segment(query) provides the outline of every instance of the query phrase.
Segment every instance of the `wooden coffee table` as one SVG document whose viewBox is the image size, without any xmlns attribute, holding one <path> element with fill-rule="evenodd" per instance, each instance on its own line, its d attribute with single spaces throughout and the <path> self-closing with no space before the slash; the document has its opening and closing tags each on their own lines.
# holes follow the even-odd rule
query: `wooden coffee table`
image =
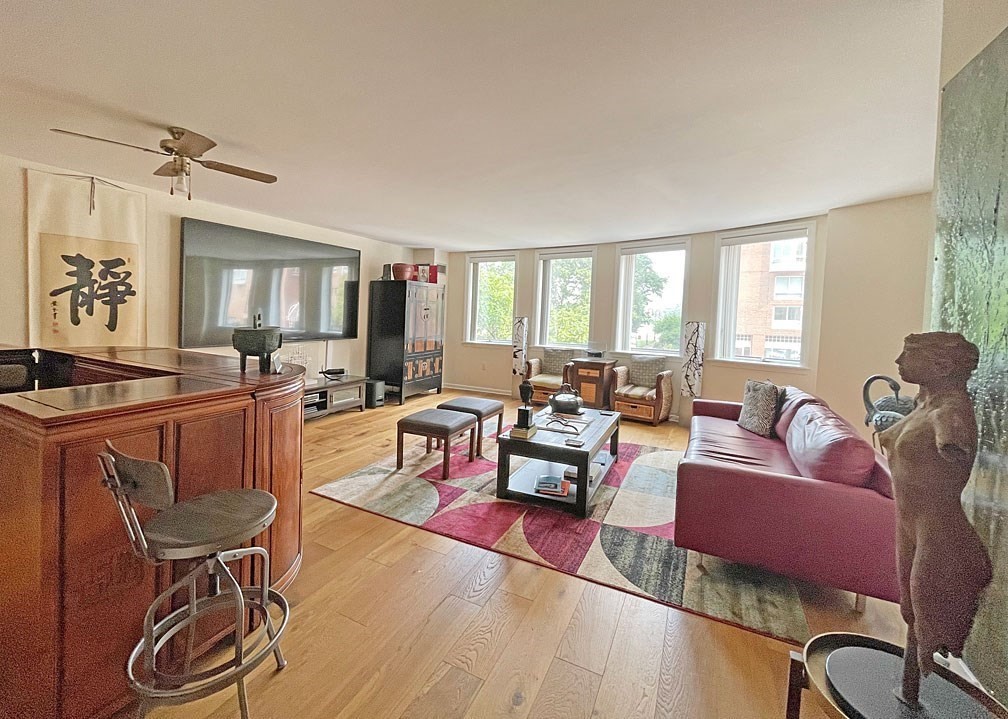
<svg viewBox="0 0 1008 719">
<path fill-rule="evenodd" d="M 604 480 L 618 453 L 620 413 L 586 409 L 579 419 L 589 422 L 577 435 L 548 430 L 540 426 L 535 435 L 529 440 L 512 438 L 509 431 L 498 438 L 498 468 L 496 497 L 534 502 L 575 512 L 578 516 L 587 517 L 591 499 Z M 577 477 L 571 484 L 569 494 L 564 498 L 535 493 L 535 483 L 541 474 L 562 477 L 567 466 L 577 467 Z M 510 471 L 510 456 L 526 457 L 532 459 L 514 472 Z M 537 425 L 551 416 L 551 410 L 547 408 L 534 415 Z M 582 447 L 567 446 L 564 441 L 571 438 L 583 441 Z M 608 441 L 609 451 L 600 451 Z"/>
</svg>

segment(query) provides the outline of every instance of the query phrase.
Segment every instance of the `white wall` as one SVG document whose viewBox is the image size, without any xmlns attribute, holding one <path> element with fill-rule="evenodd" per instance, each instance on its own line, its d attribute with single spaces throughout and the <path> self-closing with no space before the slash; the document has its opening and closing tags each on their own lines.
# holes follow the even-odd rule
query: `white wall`
<svg viewBox="0 0 1008 719">
<path fill-rule="evenodd" d="M 895 373 L 893 347 L 898 348 L 905 334 L 921 329 L 928 247 L 933 223 L 930 193 L 832 210 L 827 215 L 810 218 L 816 221 L 816 238 L 810 276 L 811 295 L 806 310 L 811 316 L 811 331 L 805 339 L 807 366 L 801 368 L 713 360 L 718 259 L 714 232 L 694 234 L 690 240 L 684 320 L 708 321 L 707 358 L 703 382 L 703 397 L 739 401 L 746 378 L 768 378 L 779 384 L 791 384 L 819 394 L 858 427 L 865 414 L 859 400 L 862 383 L 871 373 Z M 458 386 L 485 388 L 501 392 L 513 391 L 509 347 L 464 342 L 465 320 L 465 253 L 451 253 L 449 260 L 449 303 L 447 316 L 446 383 Z M 592 305 L 591 339 L 611 345 L 615 326 L 617 287 L 618 243 L 597 245 Z M 535 310 L 535 251 L 518 251 L 515 313 L 532 317 L 530 337 L 534 337 Z M 691 415 L 688 401 L 673 409 L 683 423 Z M 885 296 L 892 296 L 895 308 L 885 312 Z M 679 358 L 672 358 L 669 366 L 678 369 Z"/>
<path fill-rule="evenodd" d="M 824 271 L 822 325 L 817 391 L 830 405 L 858 427 L 863 427 L 864 406 L 860 398 L 861 385 L 868 376 L 879 373 L 898 378 L 894 360 L 901 350 L 903 337 L 922 330 L 930 240 L 933 224 L 930 193 L 832 210 L 828 215 L 829 241 Z M 873 397 L 891 391 L 883 385 L 874 387 Z M 915 386 L 904 386 L 909 397 L 916 394 Z"/>
<path fill-rule="evenodd" d="M 321 242 L 355 248 L 361 251 L 361 290 L 358 339 L 301 343 L 311 360 L 310 370 L 314 373 L 324 366 L 341 366 L 354 373 L 364 373 L 366 360 L 367 282 L 380 276 L 383 263 L 412 261 L 412 249 L 350 234 L 244 211 L 195 199 L 191 201 L 163 192 L 115 183 L 147 195 L 146 283 L 148 295 L 147 312 L 148 346 L 177 346 L 179 313 L 179 245 L 180 217 L 186 216 Z M 66 171 L 0 155 L 0 266 L 5 270 L 0 277 L 0 291 L 5 300 L 0 304 L 0 344 L 23 345 L 27 343 L 26 199 L 25 168 L 62 172 Z M 230 347 L 200 351 L 234 352 Z M 279 353 L 284 357 L 293 348 L 285 346 Z"/>
</svg>

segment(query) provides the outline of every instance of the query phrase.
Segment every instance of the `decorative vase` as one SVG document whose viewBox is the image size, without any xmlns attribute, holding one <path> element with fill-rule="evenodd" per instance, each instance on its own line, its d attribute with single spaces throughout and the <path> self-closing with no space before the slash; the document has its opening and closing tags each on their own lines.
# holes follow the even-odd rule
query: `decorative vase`
<svg viewBox="0 0 1008 719">
<path fill-rule="evenodd" d="M 406 263 L 394 263 L 392 266 L 392 274 L 394 279 L 399 280 L 409 280 L 413 279 L 414 271 L 414 265 Z"/>
</svg>

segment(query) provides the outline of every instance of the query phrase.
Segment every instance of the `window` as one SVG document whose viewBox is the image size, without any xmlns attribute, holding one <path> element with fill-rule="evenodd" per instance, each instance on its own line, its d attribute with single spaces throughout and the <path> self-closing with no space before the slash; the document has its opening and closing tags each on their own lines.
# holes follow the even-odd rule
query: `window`
<svg viewBox="0 0 1008 719">
<path fill-rule="evenodd" d="M 512 337 L 515 283 L 515 256 L 472 256 L 468 262 L 468 301 L 467 340 L 471 342 L 498 343 L 510 344 Z"/>
<path fill-rule="evenodd" d="M 797 336 L 767 335 L 763 355 L 766 360 L 785 362 L 796 362 L 800 361 L 801 345 L 800 347 L 801 338 Z"/>
<path fill-rule="evenodd" d="M 622 248 L 619 285 L 619 309 L 617 331 L 617 349 L 633 352 L 644 351 L 680 353 L 682 326 L 682 311 L 686 257 L 685 244 L 678 243 L 674 245 L 654 246 L 632 246 Z"/>
<path fill-rule="evenodd" d="M 802 318 L 802 307 L 798 306 L 775 306 L 773 309 L 773 318 L 771 324 L 772 329 L 793 329 L 800 330 Z"/>
<path fill-rule="evenodd" d="M 540 302 L 538 328 L 539 343 L 543 345 L 586 345 L 589 339 L 593 255 L 582 251 L 566 253 L 544 253 L 539 255 L 540 267 Z"/>
<path fill-rule="evenodd" d="M 738 334 L 735 340 L 735 356 L 749 358 L 751 357 L 752 344 L 752 335 Z"/>
<path fill-rule="evenodd" d="M 776 276 L 774 279 L 774 299 L 779 300 L 798 299 L 802 299 L 804 291 L 804 276 L 786 275 L 784 276 Z"/>
<path fill-rule="evenodd" d="M 255 272 L 251 269 L 235 268 L 224 272 L 224 285 L 223 289 L 226 299 L 222 304 L 223 310 L 223 316 L 220 321 L 223 326 L 234 327 L 252 324 L 250 307 L 252 282 Z"/>
<path fill-rule="evenodd" d="M 789 227 L 719 234 L 720 254 L 716 355 L 720 359 L 760 361 L 788 364 L 803 363 L 804 306 L 807 298 L 806 265 L 815 228 L 814 222 Z"/>
<path fill-rule="evenodd" d="M 343 333 L 347 324 L 346 312 L 347 308 L 346 300 L 348 291 L 347 284 L 350 279 L 350 267 L 346 265 L 337 265 L 332 267 L 329 276 L 329 331 Z"/>
<path fill-rule="evenodd" d="M 279 303 L 279 316 L 282 322 L 281 326 L 288 329 L 301 329 L 304 325 L 301 312 L 301 275 L 299 267 L 286 267 L 279 271 L 279 295 L 277 299 Z"/>
</svg>

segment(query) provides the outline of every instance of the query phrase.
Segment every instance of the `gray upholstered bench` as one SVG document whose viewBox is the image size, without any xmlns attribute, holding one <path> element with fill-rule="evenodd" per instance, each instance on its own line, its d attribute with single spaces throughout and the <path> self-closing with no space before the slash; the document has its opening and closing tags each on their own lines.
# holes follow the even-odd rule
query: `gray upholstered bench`
<svg viewBox="0 0 1008 719">
<path fill-rule="evenodd" d="M 476 454 L 482 457 L 483 424 L 485 420 L 498 416 L 497 431 L 498 437 L 502 430 L 503 422 L 504 402 L 496 400 L 462 396 L 440 404 L 437 408 L 476 415 L 477 421 L 477 441 Z"/>
<path fill-rule="evenodd" d="M 439 408 L 421 410 L 400 419 L 397 424 L 397 469 L 403 468 L 403 438 L 406 433 L 426 437 L 426 452 L 431 453 L 433 439 L 443 443 L 443 462 L 442 479 L 447 480 L 449 476 L 450 453 L 451 439 L 464 431 L 469 430 L 469 446 L 468 461 L 475 461 L 477 417 L 472 414 Z"/>
</svg>

